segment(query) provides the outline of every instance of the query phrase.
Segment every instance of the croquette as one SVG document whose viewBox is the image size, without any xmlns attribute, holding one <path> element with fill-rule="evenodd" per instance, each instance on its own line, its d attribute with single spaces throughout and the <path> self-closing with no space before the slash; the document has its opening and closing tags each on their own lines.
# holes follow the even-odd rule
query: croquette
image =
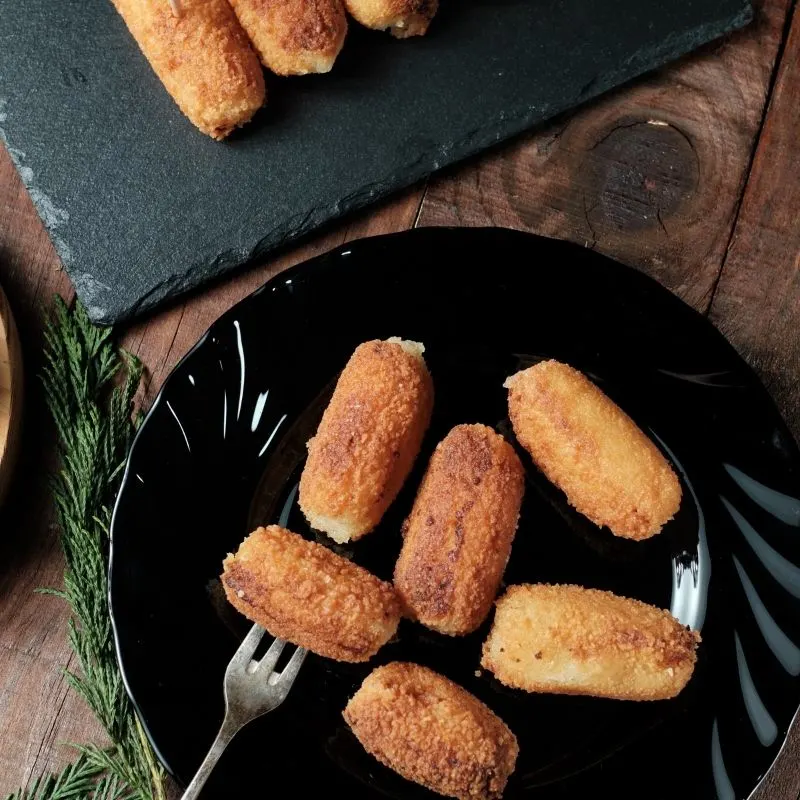
<svg viewBox="0 0 800 800">
<path fill-rule="evenodd" d="M 397 39 L 423 35 L 427 32 L 428 26 L 438 10 L 438 0 L 344 0 L 348 12 L 361 24 L 369 28 L 380 30 L 389 30 Z"/>
<path fill-rule="evenodd" d="M 624 700 L 657 700 L 674 698 L 687 685 L 694 671 L 699 634 L 684 627 L 668 612 L 639 601 L 618 596 L 610 592 L 568 585 L 522 584 L 510 587 L 498 601 L 492 628 L 483 648 L 482 666 L 489 670 L 505 685 L 531 692 L 583 695 Z"/>
<path fill-rule="evenodd" d="M 342 0 L 229 0 L 240 22 L 247 33 L 264 66 L 274 73 L 283 76 L 325 73 L 330 71 L 343 45 L 347 31 L 347 20 Z"/>
<path fill-rule="evenodd" d="M 394 582 L 408 612 L 422 624 L 445 634 L 462 635 L 475 630 L 484 620 L 491 609 L 509 556 L 518 521 L 524 489 L 524 471 L 517 454 L 501 435 L 484 424 L 455 426 L 435 449 L 412 510 L 403 530 L 403 546 L 395 569 Z"/>
<path fill-rule="evenodd" d="M 678 511 L 682 493 L 680 483 L 669 463 L 654 444 L 621 409 L 584 375 L 566 364 L 550 359 L 507 378 L 509 414 L 516 437 L 548 479 L 563 491 L 573 507 L 599 526 L 607 526 L 615 536 L 643 541 L 657 534 Z"/>
<path fill-rule="evenodd" d="M 263 72 L 246 34 L 226 0 L 112 0 L 142 52 L 168 92 L 181 110 L 198 129 L 215 139 L 223 139 L 237 127 L 244 125 L 265 102 L 266 94 Z"/>
<path fill-rule="evenodd" d="M 422 356 L 424 348 L 421 344 L 395 339 L 384 341 L 373 340 L 358 346 L 340 376 L 315 436 L 308 443 L 308 457 L 300 480 L 299 505 L 312 527 L 327 534 L 338 543 L 359 539 L 375 528 L 401 488 L 417 456 L 430 419 L 433 405 L 433 383 Z"/>
<path fill-rule="evenodd" d="M 518 752 L 517 739 L 502 720 L 474 696 L 450 680 L 429 669 L 412 663 L 393 662 L 376 669 L 367 677 L 345 708 L 344 718 L 365 749 L 379 761 L 406 778 L 445 796 L 470 800 L 486 800 L 500 797 L 514 768 Z"/>
<path fill-rule="evenodd" d="M 350 662 L 365 662 L 394 636 L 400 619 L 400 602 L 392 586 L 327 548 L 276 525 L 254 530 L 243 542 L 235 555 L 228 555 L 223 564 L 222 583 L 229 602 L 252 621 L 258 623 L 272 634 L 328 658 Z"/>
</svg>

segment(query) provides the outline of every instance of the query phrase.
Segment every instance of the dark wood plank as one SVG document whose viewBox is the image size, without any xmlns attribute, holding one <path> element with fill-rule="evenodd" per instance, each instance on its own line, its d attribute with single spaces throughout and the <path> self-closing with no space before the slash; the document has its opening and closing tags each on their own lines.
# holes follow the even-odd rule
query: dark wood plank
<svg viewBox="0 0 800 800">
<path fill-rule="evenodd" d="M 0 512 L 0 657 L 0 796 L 16 789 L 44 770 L 55 769 L 75 757 L 64 741 L 103 741 L 102 734 L 82 700 L 66 686 L 62 673 L 72 657 L 66 641 L 67 608 L 61 600 L 34 593 L 38 587 L 62 585 L 63 558 L 52 521 L 47 474 L 54 465 L 53 442 L 38 377 L 41 368 L 42 316 L 55 291 L 70 299 L 73 291 L 29 198 L 5 150 L 0 147 L 0 278 L 17 320 L 25 365 L 26 395 L 20 460 L 10 488 L 7 505 Z"/>
<path fill-rule="evenodd" d="M 758 372 L 776 401 L 796 438 L 800 438 L 800 276 L 800 155 L 798 151 L 800 120 L 800 12 L 795 5 L 793 19 L 731 243 L 710 308 L 710 317 Z M 796 800 L 800 791 L 800 724 L 795 724 L 779 759 L 752 800 Z"/>
<path fill-rule="evenodd" d="M 800 102 L 800 12 L 795 10 L 794 21 L 783 58 L 731 245 L 710 310 L 710 317 L 757 370 L 776 400 L 796 437 L 800 438 L 800 253 Z"/>
<path fill-rule="evenodd" d="M 759 0 L 756 22 L 749 28 L 630 87 L 607 96 L 581 112 L 441 178 L 431 182 L 419 219 L 422 225 L 502 225 L 578 242 L 645 270 L 697 308 L 706 307 L 727 246 L 763 111 L 790 0 Z"/>
</svg>

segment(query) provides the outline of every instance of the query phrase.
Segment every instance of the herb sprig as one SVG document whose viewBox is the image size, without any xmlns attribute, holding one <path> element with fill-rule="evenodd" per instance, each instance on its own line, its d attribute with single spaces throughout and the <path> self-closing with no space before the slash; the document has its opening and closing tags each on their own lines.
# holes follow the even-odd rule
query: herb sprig
<svg viewBox="0 0 800 800">
<path fill-rule="evenodd" d="M 45 365 L 42 377 L 49 408 L 56 426 L 62 470 L 54 477 L 52 489 L 65 559 L 64 590 L 41 590 L 65 599 L 73 612 L 68 624 L 68 639 L 80 665 L 79 671 L 65 671 L 67 682 L 84 698 L 112 742 L 109 746 L 77 745 L 78 759 L 57 774 L 42 777 L 26 789 L 9 796 L 6 800 L 164 800 L 164 776 L 124 688 L 116 659 L 107 598 L 108 535 L 113 503 L 137 423 L 132 417 L 133 398 L 142 376 L 142 366 L 137 359 L 114 345 L 111 329 L 95 327 L 77 301 L 71 309 L 57 296 L 54 313 L 45 330 Z"/>
</svg>

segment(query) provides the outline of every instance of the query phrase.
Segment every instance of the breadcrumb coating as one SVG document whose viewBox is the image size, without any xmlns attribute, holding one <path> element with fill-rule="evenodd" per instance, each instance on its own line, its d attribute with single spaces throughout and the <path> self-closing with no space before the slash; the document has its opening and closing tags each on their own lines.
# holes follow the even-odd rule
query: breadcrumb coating
<svg viewBox="0 0 800 800">
<path fill-rule="evenodd" d="M 682 492 L 679 481 L 666 459 L 651 441 L 621 409 L 580 372 L 565 364 L 552 360 L 539 363 L 506 379 L 509 413 L 515 434 L 542 472 L 565 493 L 570 504 L 599 526 L 606 526 L 618 537 L 642 540 L 656 535 L 679 510 Z"/>
<path fill-rule="evenodd" d="M 343 716 L 365 749 L 377 759 L 404 777 L 445 796 L 474 800 L 500 797 L 514 768 L 518 752 L 517 739 L 499 717 L 466 690 L 430 669 L 411 663 L 393 662 L 376 669 L 369 675 L 345 708 Z"/>
<path fill-rule="evenodd" d="M 276 74 L 286 76 L 329 72 L 343 45 L 347 30 L 347 21 L 342 0 L 229 0 L 240 22 L 247 33 L 264 66 Z"/>
<path fill-rule="evenodd" d="M 177 13 L 168 0 L 112 0 L 144 55 L 169 93 L 182 111 L 197 128 L 213 138 L 222 139 L 237 127 L 246 123 L 265 102 L 266 92 L 263 73 L 257 57 L 227 0 L 181 0 L 176 5 Z"/>
<path fill-rule="evenodd" d="M 416 343 L 391 340 L 369 341 L 358 346 L 341 374 L 316 434 L 308 443 L 308 458 L 301 477 L 299 492 L 299 504 L 310 524 L 340 543 L 357 539 L 374 529 L 399 491 L 413 465 L 429 423 L 433 405 L 433 383 L 421 354 L 424 348 Z"/>
<path fill-rule="evenodd" d="M 397 38 L 406 38 L 425 34 L 431 21 L 438 10 L 438 0 L 344 0 L 348 12 L 361 24 L 369 28 L 380 30 L 388 30 Z"/>
<path fill-rule="evenodd" d="M 668 612 L 639 601 L 618 596 L 610 592 L 568 585 L 522 585 L 511 586 L 498 602 L 492 629 L 484 645 L 481 664 L 506 685 L 532 692 L 584 695 L 624 700 L 656 700 L 673 698 L 681 692 L 693 674 L 700 635 L 684 627 Z"/>
<path fill-rule="evenodd" d="M 271 634 L 304 647 L 317 654 L 341 661 L 360 662 L 368 660 L 395 634 L 400 618 L 400 604 L 392 585 L 379 579 L 366 570 L 324 547 L 276 525 L 256 529 L 243 541 L 235 555 L 229 555 L 223 562 L 222 581 L 227 598 L 242 614 L 267 629 Z"/>
<path fill-rule="evenodd" d="M 487 426 L 476 424 L 455 426 L 436 447 L 409 517 L 404 526 L 404 543 L 395 569 L 394 584 L 409 613 L 424 625 L 445 634 L 462 635 L 477 629 L 489 613 L 510 554 L 524 490 L 524 470 L 516 453 L 503 437 Z"/>
</svg>

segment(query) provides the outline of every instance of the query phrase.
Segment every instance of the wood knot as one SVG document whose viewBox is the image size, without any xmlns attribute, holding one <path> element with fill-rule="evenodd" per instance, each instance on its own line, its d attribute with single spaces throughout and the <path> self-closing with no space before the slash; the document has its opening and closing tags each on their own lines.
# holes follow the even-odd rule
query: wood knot
<svg viewBox="0 0 800 800">
<path fill-rule="evenodd" d="M 693 144 L 686 134 L 667 122 L 652 119 L 628 123 L 619 123 L 587 150 L 581 169 L 586 221 L 596 236 L 601 237 L 603 229 L 629 232 L 652 228 L 660 228 L 669 235 L 668 220 L 696 191 L 699 181 L 699 164 Z"/>
</svg>

